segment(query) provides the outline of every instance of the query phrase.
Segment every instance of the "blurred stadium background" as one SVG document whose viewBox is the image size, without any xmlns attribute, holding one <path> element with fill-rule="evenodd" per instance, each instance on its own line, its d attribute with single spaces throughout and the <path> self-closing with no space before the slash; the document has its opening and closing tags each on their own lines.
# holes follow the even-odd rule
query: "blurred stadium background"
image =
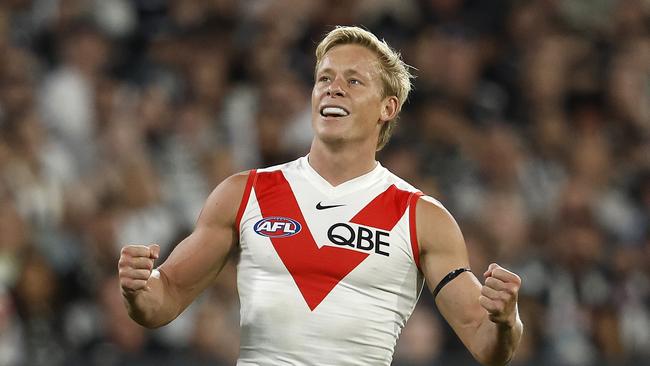
<svg viewBox="0 0 650 366">
<path fill-rule="evenodd" d="M 458 219 L 468 242 L 473 267 L 478 276 L 491 260 L 515 269 L 523 278 L 520 308 L 527 330 L 513 365 L 650 365 L 650 0 L 386 0 L 345 1 L 257 0 L 3 0 L 0 4 L 0 326 L 0 365 L 233 365 L 238 351 L 238 310 L 234 264 L 229 264 L 215 285 L 170 326 L 151 332 L 131 323 L 123 308 L 116 280 L 116 263 L 122 244 L 159 242 L 166 254 L 191 229 L 205 197 L 218 182 L 233 172 L 290 160 L 306 153 L 310 141 L 309 100 L 316 44 L 334 24 L 363 25 L 402 51 L 405 61 L 417 68 L 415 86 L 390 145 L 379 155 L 383 164 L 427 193 L 440 199 Z M 394 365 L 474 365 L 437 312 L 426 290 L 399 342 Z"/>
</svg>

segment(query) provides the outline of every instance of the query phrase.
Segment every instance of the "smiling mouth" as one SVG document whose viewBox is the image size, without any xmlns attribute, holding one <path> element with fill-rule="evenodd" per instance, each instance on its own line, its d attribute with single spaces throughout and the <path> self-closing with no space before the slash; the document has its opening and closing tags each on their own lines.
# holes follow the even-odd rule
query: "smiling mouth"
<svg viewBox="0 0 650 366">
<path fill-rule="evenodd" d="M 320 112 L 321 116 L 326 117 L 344 117 L 349 115 L 350 113 L 345 109 L 341 107 L 333 106 L 325 106 L 320 109 Z"/>
</svg>

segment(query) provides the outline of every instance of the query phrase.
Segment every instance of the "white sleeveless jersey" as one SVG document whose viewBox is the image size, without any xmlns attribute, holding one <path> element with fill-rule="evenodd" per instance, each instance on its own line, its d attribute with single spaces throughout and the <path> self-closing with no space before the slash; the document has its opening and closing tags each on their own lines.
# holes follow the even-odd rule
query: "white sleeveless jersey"
<svg viewBox="0 0 650 366">
<path fill-rule="evenodd" d="M 241 344 L 238 366 L 251 365 L 390 365 L 396 341 L 415 305 L 423 285 L 423 278 L 418 268 L 418 249 L 415 231 L 415 203 L 421 193 L 380 165 L 369 173 L 333 187 L 309 165 L 307 156 L 286 164 L 251 172 L 237 217 L 240 237 L 240 256 L 237 280 L 241 306 Z"/>
</svg>

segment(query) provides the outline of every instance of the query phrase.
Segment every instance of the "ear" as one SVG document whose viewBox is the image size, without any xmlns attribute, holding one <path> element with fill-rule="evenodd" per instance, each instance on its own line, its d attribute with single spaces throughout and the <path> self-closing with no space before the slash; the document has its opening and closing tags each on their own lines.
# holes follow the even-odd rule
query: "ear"
<svg viewBox="0 0 650 366">
<path fill-rule="evenodd" d="M 396 117 L 399 111 L 399 102 L 396 96 L 390 96 L 385 98 L 382 102 L 382 107 L 380 115 L 380 122 L 386 122 L 392 120 Z"/>
</svg>

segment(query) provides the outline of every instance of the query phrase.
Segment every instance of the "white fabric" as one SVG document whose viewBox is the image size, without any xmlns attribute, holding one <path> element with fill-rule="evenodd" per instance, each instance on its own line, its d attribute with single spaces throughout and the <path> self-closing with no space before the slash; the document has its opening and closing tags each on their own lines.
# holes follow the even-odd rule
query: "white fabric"
<svg viewBox="0 0 650 366">
<path fill-rule="evenodd" d="M 388 256 L 369 251 L 367 257 L 335 286 L 313 310 L 308 306 L 296 283 L 276 251 L 270 238 L 256 233 L 253 226 L 263 218 L 253 187 L 239 226 L 241 254 L 238 266 L 238 287 L 241 304 L 241 344 L 239 366 L 250 365 L 390 365 L 397 338 L 412 312 L 423 285 L 423 279 L 414 261 L 410 239 L 408 207 L 389 233 L 388 246 L 383 247 Z M 417 190 L 378 164 L 371 172 L 334 187 L 311 168 L 306 156 L 290 163 L 258 171 L 258 176 L 266 172 L 281 170 L 292 190 L 309 229 L 319 248 L 326 245 L 342 248 L 329 241 L 327 231 L 334 223 L 345 223 L 357 228 L 348 221 L 377 196 L 393 185 L 404 191 L 413 192 Z M 346 205 L 340 207 L 316 210 L 317 203 L 324 205 Z M 344 247 L 347 251 L 360 249 Z"/>
</svg>

